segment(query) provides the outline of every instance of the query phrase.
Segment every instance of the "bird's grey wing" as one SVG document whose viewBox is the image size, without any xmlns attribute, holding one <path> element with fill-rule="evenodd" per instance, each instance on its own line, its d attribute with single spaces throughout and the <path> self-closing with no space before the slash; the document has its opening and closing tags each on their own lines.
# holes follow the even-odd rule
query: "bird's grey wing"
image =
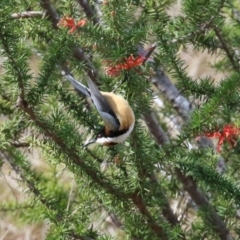
<svg viewBox="0 0 240 240">
<path fill-rule="evenodd" d="M 65 75 L 66 78 L 72 85 L 77 92 L 83 94 L 88 97 L 90 97 L 89 90 L 88 88 L 76 80 L 69 74 Z"/>
<path fill-rule="evenodd" d="M 119 130 L 120 124 L 120 123 L 116 115 L 104 97 L 101 93 L 96 85 L 95 85 L 89 78 L 87 82 L 90 90 L 91 98 L 99 114 L 103 120 L 106 126 L 110 129 L 114 131 L 115 131 Z"/>
</svg>

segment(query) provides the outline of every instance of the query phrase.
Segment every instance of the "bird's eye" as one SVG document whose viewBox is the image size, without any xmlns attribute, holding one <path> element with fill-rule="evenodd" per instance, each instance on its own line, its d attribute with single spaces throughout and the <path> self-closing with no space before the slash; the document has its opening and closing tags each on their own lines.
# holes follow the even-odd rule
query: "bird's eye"
<svg viewBox="0 0 240 240">
<path fill-rule="evenodd" d="M 96 136 L 96 139 L 101 138 L 104 136 L 102 135 L 104 134 L 100 133 Z"/>
</svg>

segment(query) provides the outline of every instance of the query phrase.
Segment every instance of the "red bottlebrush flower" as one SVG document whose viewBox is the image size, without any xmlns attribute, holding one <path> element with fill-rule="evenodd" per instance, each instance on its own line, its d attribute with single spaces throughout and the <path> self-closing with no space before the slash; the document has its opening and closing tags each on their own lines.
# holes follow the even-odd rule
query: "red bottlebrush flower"
<svg viewBox="0 0 240 240">
<path fill-rule="evenodd" d="M 87 20 L 85 19 L 81 19 L 83 20 L 78 21 L 76 25 L 76 26 L 81 27 L 85 26 L 87 22 Z"/>
<path fill-rule="evenodd" d="M 69 33 L 73 33 L 77 28 L 77 27 L 81 27 L 85 25 L 86 25 L 86 20 L 84 19 L 75 23 L 75 20 L 71 17 L 66 17 L 68 16 L 61 18 L 59 22 L 58 21 L 58 26 L 64 26 L 62 27 L 70 28 Z"/>
<path fill-rule="evenodd" d="M 105 68 L 106 74 L 111 77 L 115 77 L 119 75 L 122 69 L 120 67 L 116 66 L 109 66 Z"/>
<path fill-rule="evenodd" d="M 132 54 L 127 58 L 125 58 L 125 61 L 121 63 L 117 64 L 114 66 L 112 65 L 105 68 L 106 74 L 111 77 L 114 77 L 119 75 L 122 70 L 128 70 L 141 65 L 148 59 L 140 55 L 136 57 L 135 58 Z M 153 48 L 157 47 L 155 46 L 152 47 L 146 50 L 147 51 L 152 48 Z"/>
<path fill-rule="evenodd" d="M 221 152 L 221 147 L 223 144 L 226 140 L 231 147 L 235 147 L 237 143 L 234 139 L 235 136 L 236 138 L 239 134 L 240 136 L 240 128 L 232 124 L 226 124 L 223 128 L 223 130 L 222 131 L 218 131 L 210 133 L 205 133 L 204 135 L 209 138 L 216 138 L 220 139 L 218 141 L 217 148 L 217 152 Z"/>
</svg>

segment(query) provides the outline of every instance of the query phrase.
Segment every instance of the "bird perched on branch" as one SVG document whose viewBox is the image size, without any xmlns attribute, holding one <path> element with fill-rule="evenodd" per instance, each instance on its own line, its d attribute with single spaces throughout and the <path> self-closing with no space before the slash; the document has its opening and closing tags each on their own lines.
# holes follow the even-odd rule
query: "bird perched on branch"
<svg viewBox="0 0 240 240">
<path fill-rule="evenodd" d="M 84 146 L 94 143 L 98 143 L 102 145 L 109 146 L 117 144 L 125 141 L 132 131 L 134 127 L 135 119 L 132 109 L 124 98 L 111 92 L 101 92 L 92 80 L 88 79 L 87 84 L 88 84 L 88 88 L 76 80 L 69 74 L 65 75 L 65 76 L 70 82 L 77 92 L 81 93 L 88 97 L 90 97 L 98 112 L 104 123 L 104 127 L 97 135 L 94 140 L 92 140 L 85 144 Z"/>
</svg>

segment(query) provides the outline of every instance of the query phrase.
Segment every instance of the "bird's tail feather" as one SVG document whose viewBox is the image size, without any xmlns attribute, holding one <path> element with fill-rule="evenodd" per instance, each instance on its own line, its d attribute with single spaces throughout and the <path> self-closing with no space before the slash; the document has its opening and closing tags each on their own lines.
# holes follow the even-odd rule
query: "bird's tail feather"
<svg viewBox="0 0 240 240">
<path fill-rule="evenodd" d="M 88 97 L 90 96 L 89 91 L 89 90 L 86 86 L 79 82 L 73 77 L 69 74 L 67 74 L 63 76 L 67 77 L 66 78 L 72 85 L 76 91 L 82 94 L 83 94 Z"/>
</svg>

